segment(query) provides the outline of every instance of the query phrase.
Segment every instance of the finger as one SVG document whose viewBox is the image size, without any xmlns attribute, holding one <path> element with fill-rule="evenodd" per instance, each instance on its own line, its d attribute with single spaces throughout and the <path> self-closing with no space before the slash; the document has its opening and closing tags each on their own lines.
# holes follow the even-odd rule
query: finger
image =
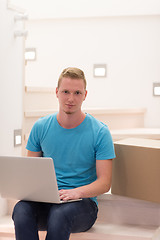
<svg viewBox="0 0 160 240">
<path fill-rule="evenodd" d="M 69 198 L 69 194 L 65 192 L 61 192 L 60 195 L 61 200 L 62 199 L 67 198 Z"/>
<path fill-rule="evenodd" d="M 62 189 L 60 190 L 59 191 L 60 194 L 64 192 L 64 190 Z"/>
<path fill-rule="evenodd" d="M 69 196 L 65 196 L 63 195 L 60 199 L 64 201 L 66 201 L 70 200 Z"/>
<path fill-rule="evenodd" d="M 65 195 L 66 194 L 64 190 L 60 190 L 59 192 L 59 196 Z"/>
</svg>

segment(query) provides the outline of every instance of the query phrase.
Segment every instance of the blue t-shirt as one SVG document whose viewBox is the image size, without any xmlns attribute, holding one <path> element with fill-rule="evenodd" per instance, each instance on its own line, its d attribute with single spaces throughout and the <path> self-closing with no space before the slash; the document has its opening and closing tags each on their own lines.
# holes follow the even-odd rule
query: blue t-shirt
<svg viewBox="0 0 160 240">
<path fill-rule="evenodd" d="M 111 159 L 115 157 L 114 148 L 112 138 L 107 126 L 101 122 L 97 120 L 91 115 L 87 114 L 84 120 L 80 125 L 75 128 L 69 129 L 64 128 L 60 126 L 57 120 L 57 113 L 39 119 L 34 125 L 31 131 L 26 148 L 31 151 L 37 152 L 42 151 L 44 157 L 50 157 L 53 159 L 54 163 L 58 186 L 59 189 L 70 189 L 86 185 L 91 183 L 96 180 L 96 160 L 100 160 Z"/>
</svg>

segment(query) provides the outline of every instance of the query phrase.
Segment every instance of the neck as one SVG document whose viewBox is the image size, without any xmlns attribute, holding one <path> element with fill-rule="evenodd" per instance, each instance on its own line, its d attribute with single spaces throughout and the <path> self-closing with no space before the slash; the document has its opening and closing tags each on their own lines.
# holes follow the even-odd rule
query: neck
<svg viewBox="0 0 160 240">
<path fill-rule="evenodd" d="M 74 114 L 68 114 L 64 112 L 60 112 L 59 110 L 59 113 L 57 115 L 57 120 L 61 127 L 69 129 L 74 128 L 81 124 L 85 118 L 86 115 L 82 111 L 78 114 L 72 113 Z"/>
</svg>

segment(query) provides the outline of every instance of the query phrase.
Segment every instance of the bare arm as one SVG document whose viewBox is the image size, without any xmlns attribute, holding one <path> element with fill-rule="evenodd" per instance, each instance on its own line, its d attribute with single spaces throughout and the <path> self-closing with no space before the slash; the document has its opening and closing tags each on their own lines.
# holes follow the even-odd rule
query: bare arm
<svg viewBox="0 0 160 240">
<path fill-rule="evenodd" d="M 80 187 L 73 189 L 65 190 L 61 190 L 59 191 L 60 197 L 61 199 L 66 201 L 72 199 L 85 198 L 94 197 L 109 191 L 111 185 L 112 171 L 112 160 L 97 160 L 96 163 L 97 180 L 92 183 L 91 184 Z M 28 150 L 27 152 L 27 156 L 32 157 L 40 157 L 42 156 L 42 152 L 33 152 Z"/>
<path fill-rule="evenodd" d="M 92 183 L 88 185 L 69 190 L 61 190 L 59 191 L 60 195 L 60 198 L 63 200 L 75 199 L 82 198 L 94 197 L 109 191 L 110 187 L 111 187 L 112 169 L 112 161 L 111 159 L 109 160 L 97 160 L 96 162 L 97 180 Z"/>
<path fill-rule="evenodd" d="M 42 156 L 42 152 L 41 151 L 39 152 L 35 152 L 27 150 L 27 156 L 30 157 L 41 157 Z"/>
</svg>

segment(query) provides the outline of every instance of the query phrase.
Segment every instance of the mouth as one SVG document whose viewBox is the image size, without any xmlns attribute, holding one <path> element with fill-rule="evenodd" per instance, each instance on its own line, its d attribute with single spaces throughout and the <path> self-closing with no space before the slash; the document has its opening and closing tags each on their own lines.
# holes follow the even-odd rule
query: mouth
<svg viewBox="0 0 160 240">
<path fill-rule="evenodd" d="M 67 107 L 70 108 L 74 107 L 74 105 L 70 104 L 66 104 Z"/>
</svg>

